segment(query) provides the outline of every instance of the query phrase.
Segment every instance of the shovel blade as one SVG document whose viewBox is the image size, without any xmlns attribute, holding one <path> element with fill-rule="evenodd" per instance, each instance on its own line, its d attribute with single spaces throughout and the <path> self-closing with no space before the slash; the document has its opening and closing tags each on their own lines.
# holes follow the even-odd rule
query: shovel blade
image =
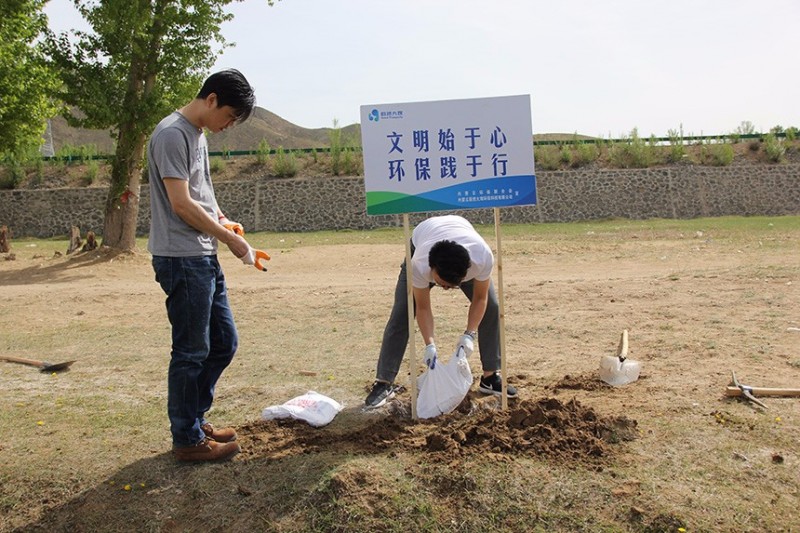
<svg viewBox="0 0 800 533">
<path fill-rule="evenodd" d="M 64 370 L 68 370 L 69 368 L 75 361 L 70 361 L 62 362 L 54 364 L 43 362 L 40 368 L 40 372 L 55 372 Z"/>
<path fill-rule="evenodd" d="M 620 361 L 619 357 L 609 356 L 605 356 L 601 358 L 599 372 L 600 378 L 605 382 L 613 386 L 620 386 L 628 384 L 638 380 L 640 374 L 641 366 L 639 362 L 628 359 Z"/>
</svg>

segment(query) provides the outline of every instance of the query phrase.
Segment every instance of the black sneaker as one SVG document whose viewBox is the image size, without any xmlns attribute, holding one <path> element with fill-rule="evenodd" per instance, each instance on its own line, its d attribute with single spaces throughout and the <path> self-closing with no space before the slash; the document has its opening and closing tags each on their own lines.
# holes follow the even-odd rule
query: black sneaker
<svg viewBox="0 0 800 533">
<path fill-rule="evenodd" d="M 375 408 L 385 405 L 386 401 L 394 397 L 396 389 L 392 384 L 375 380 L 371 391 L 365 401 L 366 407 Z"/>
<path fill-rule="evenodd" d="M 492 394 L 500 396 L 502 393 L 502 379 L 498 373 L 495 373 L 487 377 L 480 378 L 479 391 L 484 394 Z M 515 398 L 517 395 L 517 389 L 508 383 L 506 386 L 507 398 Z"/>
</svg>

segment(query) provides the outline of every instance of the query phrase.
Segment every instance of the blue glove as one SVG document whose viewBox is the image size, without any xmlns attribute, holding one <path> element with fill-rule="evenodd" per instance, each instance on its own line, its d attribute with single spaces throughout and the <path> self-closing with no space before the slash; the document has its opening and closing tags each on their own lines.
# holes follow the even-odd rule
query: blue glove
<svg viewBox="0 0 800 533">
<path fill-rule="evenodd" d="M 459 349 L 463 349 L 465 357 L 468 359 L 474 350 L 474 339 L 472 335 L 468 334 L 463 334 L 459 339 L 455 349 L 457 354 Z"/>
<path fill-rule="evenodd" d="M 437 357 L 437 352 L 435 344 L 432 343 L 426 346 L 425 351 L 424 361 L 426 365 L 431 370 L 435 368 Z"/>
</svg>

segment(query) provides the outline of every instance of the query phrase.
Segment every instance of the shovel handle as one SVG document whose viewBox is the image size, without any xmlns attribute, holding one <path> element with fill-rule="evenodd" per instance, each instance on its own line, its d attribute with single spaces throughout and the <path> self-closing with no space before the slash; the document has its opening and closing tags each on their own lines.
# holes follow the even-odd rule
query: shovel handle
<svg viewBox="0 0 800 533">
<path fill-rule="evenodd" d="M 22 358 L 4 355 L 0 355 L 0 360 L 25 364 L 38 367 L 44 367 L 47 363 L 41 361 Z"/>
<path fill-rule="evenodd" d="M 618 350 L 618 357 L 621 363 L 627 358 L 628 348 L 628 331 L 626 328 L 622 333 L 620 339 Z"/>
<path fill-rule="evenodd" d="M 749 387 L 746 388 L 755 396 L 773 396 L 778 397 L 782 396 L 789 397 L 800 397 L 800 389 L 786 388 Z M 730 397 L 735 397 L 742 396 L 743 394 L 742 390 L 738 387 L 730 385 L 726 387 L 725 396 Z"/>
</svg>

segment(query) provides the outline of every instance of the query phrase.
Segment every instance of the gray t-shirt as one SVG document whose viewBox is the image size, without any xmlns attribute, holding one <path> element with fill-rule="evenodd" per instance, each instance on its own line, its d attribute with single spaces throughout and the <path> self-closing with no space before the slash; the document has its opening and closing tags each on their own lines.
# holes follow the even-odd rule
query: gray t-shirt
<svg viewBox="0 0 800 533">
<path fill-rule="evenodd" d="M 151 210 L 151 219 L 148 249 L 152 255 L 182 257 L 217 254 L 217 239 L 198 231 L 186 223 L 173 211 L 163 181 L 164 177 L 188 180 L 190 197 L 197 202 L 213 217 L 217 218 L 217 204 L 210 176 L 207 141 L 204 132 L 190 123 L 183 115 L 176 111 L 163 119 L 154 129 L 147 147 Z"/>
</svg>

